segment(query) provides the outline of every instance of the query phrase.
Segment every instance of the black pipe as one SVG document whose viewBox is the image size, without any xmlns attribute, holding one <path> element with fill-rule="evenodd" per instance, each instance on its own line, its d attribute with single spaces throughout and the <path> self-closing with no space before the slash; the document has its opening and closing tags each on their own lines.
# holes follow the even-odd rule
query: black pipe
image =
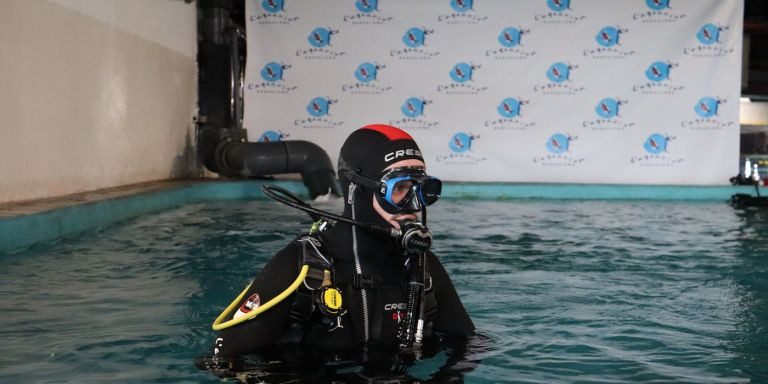
<svg viewBox="0 0 768 384">
<path fill-rule="evenodd" d="M 240 124 L 240 112 L 242 104 L 240 97 L 240 77 L 242 73 L 239 63 L 242 54 L 237 39 L 242 37 L 241 30 L 232 19 L 234 8 L 233 0 L 198 0 L 198 26 L 199 109 L 198 150 L 203 163 L 209 170 L 228 177 L 254 177 L 287 173 L 300 173 L 311 198 L 330 193 L 340 196 L 341 192 L 327 153 L 317 145 L 304 141 L 288 141 L 265 143 L 248 143 L 247 134 Z"/>
<path fill-rule="evenodd" d="M 331 193 L 339 196 L 341 194 L 334 175 L 334 169 L 326 152 L 316 144 L 306 141 L 285 141 L 252 143 L 240 141 L 233 141 L 225 144 L 221 149 L 222 167 L 225 172 L 247 177 L 265 175 L 291 173 L 301 173 L 304 185 L 308 188 L 311 198 Z"/>
</svg>

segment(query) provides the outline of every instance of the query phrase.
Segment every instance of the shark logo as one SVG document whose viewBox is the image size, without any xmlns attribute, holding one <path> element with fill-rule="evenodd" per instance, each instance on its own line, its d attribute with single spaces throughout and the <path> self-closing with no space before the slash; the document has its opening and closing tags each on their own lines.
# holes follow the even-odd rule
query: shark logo
<svg viewBox="0 0 768 384">
<path fill-rule="evenodd" d="M 566 10 L 570 9 L 570 0 L 547 0 L 547 4 L 550 9 L 557 12 L 562 12 Z"/>
<path fill-rule="evenodd" d="M 365 62 L 358 66 L 354 73 L 356 79 L 361 82 L 366 83 L 376 80 L 378 70 L 384 68 L 384 66 L 375 64 L 376 63 Z"/>
<path fill-rule="evenodd" d="M 565 63 L 558 62 L 551 65 L 546 74 L 549 80 L 555 83 L 560 83 L 569 80 L 570 70 L 576 67 Z"/>
<path fill-rule="evenodd" d="M 667 151 L 667 146 L 670 139 L 669 137 L 658 133 L 654 133 L 647 138 L 643 144 L 644 149 L 651 154 L 659 154 Z"/>
<path fill-rule="evenodd" d="M 549 137 L 546 143 L 546 148 L 550 153 L 555 154 L 560 154 L 568 152 L 570 142 L 575 138 L 565 134 L 561 133 L 556 133 Z"/>
<path fill-rule="evenodd" d="M 288 134 L 269 130 L 267 131 L 266 131 L 261 135 L 257 141 L 260 142 L 277 142 L 289 136 Z"/>
<path fill-rule="evenodd" d="M 657 11 L 659 11 L 670 7 L 670 0 L 646 0 L 646 5 L 651 9 Z"/>
<path fill-rule="evenodd" d="M 702 97 L 697 103 L 694 109 L 697 115 L 703 118 L 709 118 L 717 115 L 719 105 L 726 101 L 711 97 Z"/>
<path fill-rule="evenodd" d="M 433 31 L 422 28 L 413 27 L 413 28 L 408 29 L 402 37 L 402 41 L 405 45 L 409 47 L 414 48 L 420 47 L 425 45 L 425 39 L 426 35 L 431 34 Z"/>
<path fill-rule="evenodd" d="M 376 11 L 378 8 L 378 0 L 356 0 L 355 2 L 355 6 L 358 11 L 365 13 L 370 13 Z"/>
<path fill-rule="evenodd" d="M 318 27 L 313 30 L 309 35 L 308 40 L 311 45 L 318 48 L 329 46 L 331 42 L 331 36 L 339 32 L 328 28 L 322 27 Z"/>
<path fill-rule="evenodd" d="M 450 72 L 450 78 L 456 82 L 463 83 L 472 80 L 473 71 L 480 66 L 470 64 L 468 63 L 462 62 L 453 66 Z"/>
<path fill-rule="evenodd" d="M 595 108 L 595 111 L 599 117 L 606 118 L 613 118 L 619 116 L 619 107 L 627 102 L 625 100 L 621 100 L 617 98 L 604 98 L 599 102 Z"/>
<path fill-rule="evenodd" d="M 335 103 L 337 100 L 332 100 L 328 98 L 322 97 L 316 97 L 310 101 L 306 108 L 307 111 L 311 116 L 318 117 L 324 116 L 329 114 L 329 109 L 330 105 Z"/>
<path fill-rule="evenodd" d="M 466 12 L 472 10 L 473 4 L 473 0 L 451 0 L 450 5 L 453 10 L 457 12 Z"/>
<path fill-rule="evenodd" d="M 260 72 L 261 77 L 266 81 L 273 82 L 283 80 L 283 74 L 285 69 L 290 68 L 290 65 L 287 65 L 275 62 L 270 62 L 264 66 Z"/>
<path fill-rule="evenodd" d="M 611 26 L 606 26 L 601 29 L 597 34 L 595 38 L 598 44 L 605 47 L 611 47 L 619 44 L 620 36 L 623 33 L 627 31 L 627 30 Z"/>
<path fill-rule="evenodd" d="M 696 35 L 697 39 L 704 45 L 710 45 L 719 42 L 720 32 L 726 29 L 711 23 L 709 23 L 702 26 L 698 31 Z"/>
<path fill-rule="evenodd" d="M 497 113 L 504 118 L 514 118 L 520 116 L 520 112 L 521 106 L 526 104 L 529 102 L 526 100 L 521 100 L 514 98 L 505 98 L 497 107 Z"/>
<path fill-rule="evenodd" d="M 517 28 L 511 27 L 507 27 L 501 31 L 497 39 L 499 43 L 503 46 L 508 48 L 512 48 L 517 46 L 521 44 L 521 36 L 529 32 L 528 30 L 522 30 Z"/>
<path fill-rule="evenodd" d="M 650 80 L 655 82 L 659 82 L 670 79 L 669 78 L 671 68 L 677 67 L 677 64 L 666 62 L 658 61 L 651 64 L 645 72 L 646 77 Z"/>
<path fill-rule="evenodd" d="M 261 3 L 262 7 L 266 12 L 275 13 L 279 12 L 284 11 L 284 0 L 263 0 Z"/>
<path fill-rule="evenodd" d="M 462 153 L 470 151 L 473 142 L 478 136 L 473 135 L 463 132 L 459 132 L 452 136 L 449 143 L 449 147 L 453 153 Z"/>
<path fill-rule="evenodd" d="M 421 98 L 411 97 L 405 101 L 401 108 L 402 113 L 407 117 L 414 118 L 422 116 L 424 112 L 424 106 L 432 102 Z"/>
</svg>

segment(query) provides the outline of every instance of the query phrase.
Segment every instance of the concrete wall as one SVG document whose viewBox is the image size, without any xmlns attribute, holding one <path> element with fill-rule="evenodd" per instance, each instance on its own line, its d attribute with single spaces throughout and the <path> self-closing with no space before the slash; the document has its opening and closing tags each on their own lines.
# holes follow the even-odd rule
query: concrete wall
<svg viewBox="0 0 768 384">
<path fill-rule="evenodd" d="M 193 117 L 196 111 L 196 5 L 174 0 L 0 0 L 0 202 L 49 197 L 146 181 L 195 175 L 200 173 L 195 157 Z"/>
</svg>

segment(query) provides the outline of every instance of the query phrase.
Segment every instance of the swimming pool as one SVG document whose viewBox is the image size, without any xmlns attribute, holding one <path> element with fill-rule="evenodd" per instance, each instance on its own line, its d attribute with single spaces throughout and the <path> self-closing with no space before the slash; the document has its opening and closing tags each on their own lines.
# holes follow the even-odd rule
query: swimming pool
<svg viewBox="0 0 768 384">
<path fill-rule="evenodd" d="M 494 341 L 477 354 L 482 363 L 464 378 L 467 383 L 513 382 L 682 382 L 703 383 L 768 381 L 768 242 L 768 212 L 738 212 L 723 202 L 566 200 L 476 200 L 444 199 L 429 212 L 437 254 L 443 261 L 480 332 Z M 208 353 L 211 321 L 273 253 L 308 227 L 307 216 L 273 202 L 260 200 L 224 201 L 189 204 L 156 214 L 144 216 L 95 232 L 3 256 L 0 280 L 0 382 L 220 382 L 218 378 L 193 366 L 193 360 Z M 429 363 L 412 368 L 414 377 L 428 376 Z M 328 202 L 323 207 L 338 210 L 340 203 Z"/>
</svg>

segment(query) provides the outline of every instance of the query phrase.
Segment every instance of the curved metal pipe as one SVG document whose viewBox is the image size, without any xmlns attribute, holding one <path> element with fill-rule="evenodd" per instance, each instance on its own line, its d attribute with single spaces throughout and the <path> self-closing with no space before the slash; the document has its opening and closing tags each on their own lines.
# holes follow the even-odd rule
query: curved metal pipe
<svg viewBox="0 0 768 384">
<path fill-rule="evenodd" d="M 235 175 L 247 177 L 289 173 L 300 173 L 304 184 L 308 189 L 311 198 L 331 193 L 341 196 L 340 188 L 336 180 L 333 166 L 326 152 L 316 144 L 306 141 L 297 140 L 293 141 L 263 142 L 253 143 L 241 141 L 233 141 L 225 143 L 220 150 L 221 160 L 221 169 L 225 175 Z"/>
</svg>

